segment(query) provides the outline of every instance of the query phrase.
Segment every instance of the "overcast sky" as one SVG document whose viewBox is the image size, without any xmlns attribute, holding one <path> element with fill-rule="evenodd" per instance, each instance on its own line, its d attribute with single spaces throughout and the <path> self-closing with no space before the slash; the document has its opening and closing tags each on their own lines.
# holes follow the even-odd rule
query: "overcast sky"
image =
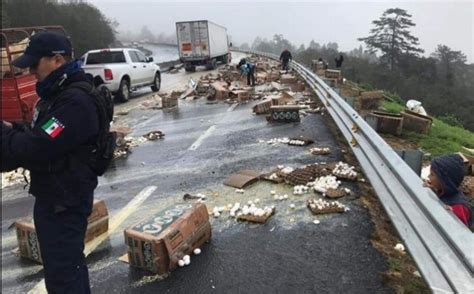
<svg viewBox="0 0 474 294">
<path fill-rule="evenodd" d="M 412 30 L 413 35 L 419 38 L 421 47 L 426 51 L 425 55 L 433 52 L 438 44 L 445 44 L 455 50 L 461 50 L 467 55 L 469 63 L 474 61 L 474 0 L 454 1 L 426 1 L 422 0 L 408 1 L 342 1 L 338 0 L 328 1 L 230 1 L 185 1 L 135 0 L 131 1 L 119 0 L 87 0 L 97 6 L 106 16 L 119 21 L 118 31 L 139 31 L 143 25 L 147 25 L 155 33 L 175 33 L 175 21 L 206 19 L 227 27 L 229 33 L 235 43 L 252 42 L 258 36 L 270 38 L 275 34 L 283 34 L 285 38 L 298 46 L 303 43 L 307 46 L 312 39 L 320 43 L 337 42 L 341 51 L 352 50 L 361 44 L 356 38 L 367 36 L 372 26 L 372 20 L 378 19 L 386 9 L 397 7 L 407 10 L 416 25 Z"/>
</svg>

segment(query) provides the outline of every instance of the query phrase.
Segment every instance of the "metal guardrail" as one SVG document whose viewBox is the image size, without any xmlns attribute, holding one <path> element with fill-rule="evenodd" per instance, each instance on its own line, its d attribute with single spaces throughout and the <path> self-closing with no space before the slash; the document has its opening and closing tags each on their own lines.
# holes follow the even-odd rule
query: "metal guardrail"
<svg viewBox="0 0 474 294">
<path fill-rule="evenodd" d="M 178 65 L 182 64 L 182 62 L 178 59 L 179 60 L 165 61 L 167 62 L 156 63 L 159 67 L 160 65 L 161 72 L 167 72 L 174 68 Z"/>
<path fill-rule="evenodd" d="M 422 275 L 433 293 L 474 293 L 474 234 L 451 213 L 446 210 L 436 195 L 429 189 L 422 187 L 422 181 L 382 138 L 373 130 L 357 112 L 353 109 L 329 86 L 319 77 L 299 63 L 292 62 L 292 67 L 306 81 L 326 107 L 328 112 L 350 145 L 363 170 L 376 192 L 384 208 L 416 263 Z M 254 54 L 278 60 L 277 55 L 252 51 L 234 50 L 240 52 Z"/>
</svg>

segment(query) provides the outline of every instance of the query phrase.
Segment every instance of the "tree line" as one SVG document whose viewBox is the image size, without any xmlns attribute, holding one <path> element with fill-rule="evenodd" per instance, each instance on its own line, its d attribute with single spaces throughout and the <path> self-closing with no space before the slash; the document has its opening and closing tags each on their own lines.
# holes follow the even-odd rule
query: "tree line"
<svg viewBox="0 0 474 294">
<path fill-rule="evenodd" d="M 140 42 L 142 41 L 147 42 L 167 44 L 177 44 L 177 40 L 176 33 L 166 33 L 162 32 L 158 33 L 154 33 L 147 25 L 143 25 L 139 32 L 134 32 L 129 30 L 118 32 L 118 37 L 121 41 L 126 42 L 133 42 L 135 41 Z"/>
<path fill-rule="evenodd" d="M 72 2 L 64 2 L 41 0 L 2 0 L 2 28 L 54 25 L 62 25 L 72 40 L 76 57 L 80 56 L 91 49 L 106 48 L 112 45 L 116 42 L 116 33 L 115 29 L 118 25 L 116 22 L 105 17 L 99 9 L 89 3 L 83 2 L 76 3 Z"/>
<path fill-rule="evenodd" d="M 386 10 L 379 19 L 372 22 L 373 26 L 368 36 L 357 39 L 365 44 L 367 49 L 360 47 L 348 52 L 340 52 L 337 43 L 329 43 L 321 45 L 312 40 L 306 48 L 304 44 L 297 47 L 281 35 L 276 35 L 270 40 L 258 37 L 252 44 L 244 43 L 240 47 L 278 54 L 285 48 L 291 50 L 295 60 L 309 66 L 314 59 L 323 58 L 329 62 L 330 67 L 335 67 L 334 59 L 342 53 L 344 57 L 343 74 L 346 78 L 362 85 L 368 89 L 381 89 L 398 94 L 404 102 L 410 99 L 420 100 L 430 115 L 437 116 L 446 122 L 455 125 L 462 126 L 470 131 L 474 130 L 474 64 L 468 64 L 466 56 L 463 52 L 455 50 L 444 44 L 439 44 L 434 52 L 427 57 L 419 55 L 424 52 L 419 46 L 418 38 L 411 34 L 410 29 L 416 25 L 411 19 L 411 15 L 405 10 L 397 8 L 392 8 Z"/>
</svg>

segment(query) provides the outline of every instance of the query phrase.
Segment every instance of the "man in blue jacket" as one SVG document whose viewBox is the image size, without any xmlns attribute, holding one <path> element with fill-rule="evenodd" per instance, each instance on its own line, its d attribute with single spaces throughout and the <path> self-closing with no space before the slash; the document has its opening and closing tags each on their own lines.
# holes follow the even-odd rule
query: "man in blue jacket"
<svg viewBox="0 0 474 294">
<path fill-rule="evenodd" d="M 72 60 L 72 47 L 70 41 L 63 35 L 51 32 L 41 32 L 32 36 L 24 54 L 12 62 L 18 68 L 28 68 L 37 78 L 36 90 L 40 97 L 31 126 L 26 126 L 2 121 L 2 171 L 12 170 L 21 167 L 30 170 L 31 180 L 30 193 L 35 197 L 34 214 L 34 221 L 44 267 L 46 287 L 49 293 L 90 293 L 88 271 L 83 250 L 88 217 L 92 211 L 93 193 L 98 183 L 96 174 L 87 163 L 99 131 L 99 116 L 92 96 L 83 87 L 89 85 L 92 91 L 92 82 L 76 62 Z M 82 89 L 76 86 L 81 83 Z"/>
<path fill-rule="evenodd" d="M 240 68 L 241 76 L 246 75 L 247 77 L 247 85 L 255 86 L 255 64 L 253 64 L 249 62 L 244 58 L 242 58 L 239 63 L 238 66 L 239 70 Z"/>
</svg>

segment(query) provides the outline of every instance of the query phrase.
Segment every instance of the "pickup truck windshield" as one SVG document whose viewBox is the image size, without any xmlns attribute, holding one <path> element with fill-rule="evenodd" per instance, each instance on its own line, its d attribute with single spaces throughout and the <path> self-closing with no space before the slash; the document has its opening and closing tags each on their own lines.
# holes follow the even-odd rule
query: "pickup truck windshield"
<svg viewBox="0 0 474 294">
<path fill-rule="evenodd" d="M 105 51 L 103 52 L 89 53 L 87 57 L 86 64 L 87 65 L 101 64 L 118 63 L 125 63 L 126 61 L 123 51 Z"/>
</svg>

